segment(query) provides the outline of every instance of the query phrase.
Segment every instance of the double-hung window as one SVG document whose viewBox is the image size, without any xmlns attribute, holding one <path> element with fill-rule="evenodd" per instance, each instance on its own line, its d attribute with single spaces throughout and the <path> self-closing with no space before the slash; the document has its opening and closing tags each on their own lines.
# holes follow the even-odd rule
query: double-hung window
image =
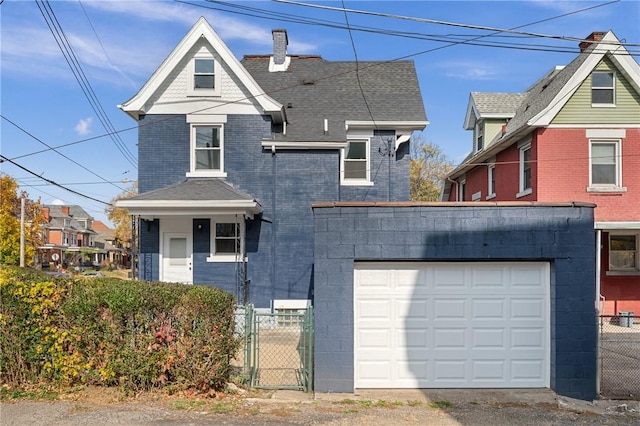
<svg viewBox="0 0 640 426">
<path fill-rule="evenodd" d="M 243 255 L 244 249 L 244 222 L 236 220 L 230 217 L 226 218 L 211 219 L 211 255 L 206 260 L 210 262 L 233 262 Z"/>
<path fill-rule="evenodd" d="M 593 72 L 591 76 L 591 88 L 592 106 L 611 106 L 615 105 L 615 74 L 612 72 Z"/>
<path fill-rule="evenodd" d="M 488 187 L 487 195 L 486 199 L 490 199 L 495 197 L 496 195 L 496 188 L 495 163 L 493 163 L 489 165 L 487 170 L 488 180 L 487 185 L 488 183 L 487 189 Z"/>
<path fill-rule="evenodd" d="M 199 124 L 191 126 L 191 159 L 190 172 L 187 176 L 218 177 L 224 177 L 224 147 L 223 124 L 215 125 Z"/>
<path fill-rule="evenodd" d="M 476 151 L 480 151 L 483 150 L 484 146 L 484 136 L 483 132 L 484 124 L 481 122 L 476 125 Z"/>
<path fill-rule="evenodd" d="M 342 183 L 349 185 L 370 184 L 369 163 L 369 139 L 350 139 L 342 154 Z"/>
<path fill-rule="evenodd" d="M 221 96 L 221 81 L 220 68 L 218 63 L 209 52 L 203 51 L 197 53 L 188 65 L 189 77 L 187 96 Z"/>
<path fill-rule="evenodd" d="M 620 150 L 620 140 L 590 140 L 590 188 L 594 190 L 603 190 L 610 189 L 614 190 L 622 187 L 621 179 Z"/>
<path fill-rule="evenodd" d="M 638 253 L 639 235 L 637 234 L 609 234 L 609 271 L 630 272 L 638 272 L 640 269 L 640 261 Z"/>
<path fill-rule="evenodd" d="M 531 150 L 531 142 L 523 144 L 519 148 L 519 193 L 515 196 L 517 197 L 525 196 L 532 193 L 532 173 Z"/>
</svg>

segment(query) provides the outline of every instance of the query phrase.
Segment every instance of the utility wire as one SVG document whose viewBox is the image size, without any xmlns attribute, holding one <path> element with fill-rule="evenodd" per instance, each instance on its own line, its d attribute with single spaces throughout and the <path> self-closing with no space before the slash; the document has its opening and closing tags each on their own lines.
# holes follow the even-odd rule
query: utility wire
<svg viewBox="0 0 640 426">
<path fill-rule="evenodd" d="M 77 57 L 52 8 L 48 0 L 36 0 L 37 5 L 56 42 L 90 105 L 96 114 L 99 120 L 118 149 L 123 156 L 132 166 L 137 167 L 135 156 L 129 151 L 124 142 L 120 139 L 118 134 L 107 115 L 89 81 Z"/>
<path fill-rule="evenodd" d="M 107 205 L 111 205 L 111 204 L 95 198 L 89 196 L 81 193 L 72 189 L 66 187 L 50 179 L 43 177 L 21 165 L 6 157 L 0 154 L 0 158 L 4 161 L 8 161 L 10 163 L 26 172 L 31 174 L 51 184 L 81 197 L 101 203 Z"/>
<path fill-rule="evenodd" d="M 26 130 L 14 122 L 5 117 L 0 115 L 2 118 L 32 138 L 55 152 L 64 158 L 68 160 L 102 180 L 106 183 L 108 183 L 121 190 L 124 188 L 114 184 L 96 173 L 80 163 L 76 161 L 64 154 L 54 147 L 51 146 L 37 137 L 30 133 Z"/>
</svg>

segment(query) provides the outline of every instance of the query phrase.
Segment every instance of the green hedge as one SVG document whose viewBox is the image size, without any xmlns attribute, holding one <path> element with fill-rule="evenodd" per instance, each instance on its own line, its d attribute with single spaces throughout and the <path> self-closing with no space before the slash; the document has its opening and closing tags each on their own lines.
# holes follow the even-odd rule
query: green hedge
<svg viewBox="0 0 640 426">
<path fill-rule="evenodd" d="M 109 278 L 54 278 L 32 270 L 0 266 L 0 381 L 11 386 L 46 383 L 71 385 L 79 383 L 121 387 L 129 392 L 162 387 L 181 388 L 196 388 L 203 391 L 223 389 L 230 376 L 230 361 L 237 351 L 239 342 L 234 337 L 234 315 L 235 299 L 231 294 L 212 287 L 154 282 L 128 281 Z"/>
</svg>

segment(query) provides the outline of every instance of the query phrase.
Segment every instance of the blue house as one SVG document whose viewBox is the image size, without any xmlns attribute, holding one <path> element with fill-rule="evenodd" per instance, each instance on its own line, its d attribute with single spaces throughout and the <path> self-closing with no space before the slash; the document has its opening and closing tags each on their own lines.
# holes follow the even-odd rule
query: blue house
<svg viewBox="0 0 640 426">
<path fill-rule="evenodd" d="M 238 60 L 204 18 L 199 20 L 133 98 L 118 106 L 138 122 L 139 195 L 116 203 L 139 218 L 139 279 L 214 285 L 236 294 L 240 302 L 251 302 L 260 307 L 296 305 L 297 301 L 314 300 L 314 220 L 311 203 L 327 201 L 348 202 L 397 201 L 409 199 L 409 141 L 412 131 L 422 130 L 428 124 L 413 62 L 332 62 L 315 55 L 288 55 L 286 30 L 273 30 L 273 53 L 266 55 L 251 55 Z"/>
</svg>

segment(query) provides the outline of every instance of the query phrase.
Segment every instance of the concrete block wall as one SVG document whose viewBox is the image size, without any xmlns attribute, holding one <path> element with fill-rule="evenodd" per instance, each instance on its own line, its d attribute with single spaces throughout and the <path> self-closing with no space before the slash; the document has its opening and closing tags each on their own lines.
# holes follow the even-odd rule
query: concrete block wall
<svg viewBox="0 0 640 426">
<path fill-rule="evenodd" d="M 531 203 L 507 203 L 503 206 L 479 203 L 401 206 L 397 203 L 380 203 L 376 206 L 354 206 L 344 202 L 332 205 L 314 205 L 315 239 L 315 390 L 319 392 L 350 392 L 354 391 L 353 368 L 354 359 L 353 346 L 353 295 L 354 261 L 364 260 L 385 261 L 548 261 L 551 266 L 551 366 L 550 387 L 561 395 L 589 400 L 595 398 L 597 326 L 595 307 L 595 238 L 593 228 L 593 205 L 546 205 Z"/>
</svg>

